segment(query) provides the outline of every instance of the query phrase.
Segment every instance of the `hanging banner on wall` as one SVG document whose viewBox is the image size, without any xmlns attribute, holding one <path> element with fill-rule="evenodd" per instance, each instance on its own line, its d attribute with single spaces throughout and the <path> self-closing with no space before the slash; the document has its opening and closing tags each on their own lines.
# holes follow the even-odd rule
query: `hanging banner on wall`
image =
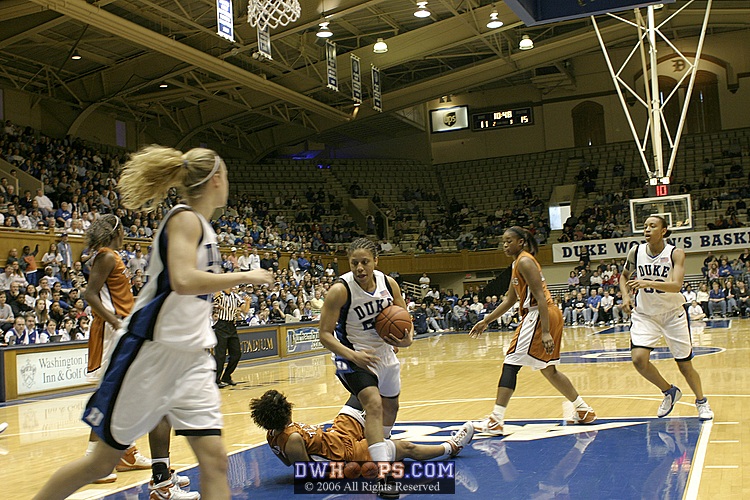
<svg viewBox="0 0 750 500">
<path fill-rule="evenodd" d="M 380 72 L 378 68 L 373 65 L 371 67 L 371 71 L 373 91 L 373 109 L 379 112 L 382 112 L 381 89 L 381 83 Z"/>
<path fill-rule="evenodd" d="M 698 232 L 675 232 L 665 240 L 688 253 L 696 253 L 712 251 L 721 253 L 730 250 L 736 251 L 750 248 L 750 228 L 740 228 L 736 229 L 720 230 Z M 593 240 L 553 244 L 553 259 L 554 263 L 567 262 L 578 262 L 583 248 L 587 248 L 591 260 L 621 259 L 626 257 L 628 252 L 631 247 L 640 243 L 645 243 L 645 239 L 641 236 L 634 237 L 602 240 Z"/>
<path fill-rule="evenodd" d="M 357 103 L 362 103 L 362 90 L 361 73 L 360 58 L 352 54 L 351 57 L 351 70 L 352 92 L 352 99 Z"/>
<path fill-rule="evenodd" d="M 217 6 L 217 33 L 219 36 L 228 40 L 234 42 L 233 12 L 232 7 L 232 0 L 217 0 L 216 4 Z"/>
<path fill-rule="evenodd" d="M 259 23 L 257 28 L 258 52 L 257 52 L 259 57 L 269 60 L 273 60 L 271 52 L 271 46 L 270 33 L 267 25 L 262 30 Z"/>
<path fill-rule="evenodd" d="M 327 40 L 326 41 L 326 49 L 327 71 L 327 87 L 332 90 L 338 91 L 337 65 L 336 56 L 336 44 Z"/>
</svg>

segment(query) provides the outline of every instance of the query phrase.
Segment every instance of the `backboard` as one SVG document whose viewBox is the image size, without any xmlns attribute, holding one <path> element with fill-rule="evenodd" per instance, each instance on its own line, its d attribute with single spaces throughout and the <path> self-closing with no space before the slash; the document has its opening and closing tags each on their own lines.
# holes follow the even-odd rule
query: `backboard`
<svg viewBox="0 0 750 500">
<path fill-rule="evenodd" d="M 630 199 L 631 229 L 633 233 L 639 233 L 643 231 L 645 220 L 652 215 L 658 215 L 664 217 L 668 223 L 668 228 L 674 231 L 693 229 L 692 218 L 691 199 L 689 194 L 634 199 Z"/>
<path fill-rule="evenodd" d="M 527 26 L 532 26 L 580 18 L 608 13 L 645 7 L 649 5 L 673 3 L 676 0 L 660 0 L 656 1 L 638 0 L 505 0 L 505 2 Z"/>
</svg>

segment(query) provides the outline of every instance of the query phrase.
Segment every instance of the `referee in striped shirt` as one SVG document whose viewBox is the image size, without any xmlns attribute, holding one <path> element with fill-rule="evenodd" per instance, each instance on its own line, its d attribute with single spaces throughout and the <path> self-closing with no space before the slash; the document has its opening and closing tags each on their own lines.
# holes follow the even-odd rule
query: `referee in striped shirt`
<svg viewBox="0 0 750 500">
<path fill-rule="evenodd" d="M 214 354 L 217 369 L 216 380 L 217 385 L 221 388 L 231 385 L 236 385 L 231 376 L 238 364 L 241 356 L 240 344 L 235 322 L 242 318 L 242 314 L 248 313 L 250 304 L 247 298 L 244 300 L 231 289 L 226 289 L 214 295 L 214 308 L 219 317 L 213 327 L 217 338 Z M 229 358 L 226 368 L 223 367 L 228 350 Z"/>
</svg>

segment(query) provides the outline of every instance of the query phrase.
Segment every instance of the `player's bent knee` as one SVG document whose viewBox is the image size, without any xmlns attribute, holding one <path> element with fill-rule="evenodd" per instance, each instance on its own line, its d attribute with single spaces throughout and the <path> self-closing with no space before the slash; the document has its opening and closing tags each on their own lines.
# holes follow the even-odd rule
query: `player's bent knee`
<svg viewBox="0 0 750 500">
<path fill-rule="evenodd" d="M 501 387 L 513 390 L 515 390 L 516 386 L 517 379 L 517 375 L 520 370 L 521 366 L 504 364 L 503 369 L 500 380 L 498 386 Z"/>
</svg>

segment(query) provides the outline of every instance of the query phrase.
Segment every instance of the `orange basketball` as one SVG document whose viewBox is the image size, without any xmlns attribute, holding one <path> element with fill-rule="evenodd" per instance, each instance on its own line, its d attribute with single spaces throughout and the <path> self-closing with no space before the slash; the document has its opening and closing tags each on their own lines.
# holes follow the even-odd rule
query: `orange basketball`
<svg viewBox="0 0 750 500">
<path fill-rule="evenodd" d="M 361 475 L 367 479 L 371 479 L 375 478 L 378 474 L 378 465 L 373 462 L 364 462 L 361 467 Z"/>
<path fill-rule="evenodd" d="M 412 326 L 412 320 L 410 314 L 403 308 L 394 304 L 383 309 L 376 318 L 375 323 L 375 328 L 378 334 L 383 338 L 391 334 L 398 338 L 403 338 L 405 334 Z"/>
<path fill-rule="evenodd" d="M 356 462 L 347 462 L 344 468 L 344 476 L 349 479 L 355 479 L 360 477 L 361 469 L 360 465 Z"/>
</svg>

